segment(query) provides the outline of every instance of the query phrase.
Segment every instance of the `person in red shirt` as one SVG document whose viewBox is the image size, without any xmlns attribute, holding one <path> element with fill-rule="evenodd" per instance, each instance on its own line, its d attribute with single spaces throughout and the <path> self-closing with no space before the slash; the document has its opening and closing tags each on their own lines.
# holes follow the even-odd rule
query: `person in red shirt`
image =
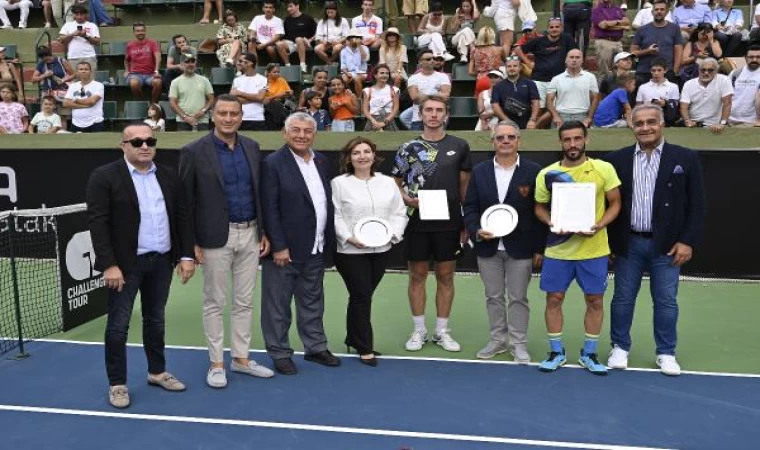
<svg viewBox="0 0 760 450">
<path fill-rule="evenodd" d="M 151 103 L 158 103 L 162 90 L 162 79 L 159 70 L 161 59 L 161 52 L 159 44 L 156 41 L 146 38 L 146 27 L 144 23 L 136 21 L 133 25 L 133 31 L 135 39 L 127 44 L 124 63 L 125 67 L 125 78 L 135 96 L 142 97 L 142 88 L 145 86 L 152 88 Z"/>
</svg>

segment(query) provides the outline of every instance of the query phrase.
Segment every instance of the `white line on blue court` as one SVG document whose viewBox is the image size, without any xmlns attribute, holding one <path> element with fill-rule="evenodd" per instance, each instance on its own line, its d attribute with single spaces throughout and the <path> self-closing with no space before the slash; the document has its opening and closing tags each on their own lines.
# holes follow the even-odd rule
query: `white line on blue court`
<svg viewBox="0 0 760 450">
<path fill-rule="evenodd" d="M 549 447 L 573 449 L 604 450 L 668 450 L 663 448 L 569 442 L 520 439 L 492 436 L 486 436 L 455 434 L 419 432 L 377 429 L 274 422 L 184 416 L 124 413 L 73 409 L 21 406 L 14 405 L 0 405 L 0 411 L 94 417 L 120 419 L 215 425 L 224 425 L 305 431 L 355 434 L 386 437 L 394 437 L 501 444 L 508 444 L 541 447 Z"/>
<path fill-rule="evenodd" d="M 429 361 L 449 363 L 482 364 L 517 366 L 521 364 L 512 361 L 483 360 L 475 359 L 462 359 L 408 356 L 398 356 L 383 355 L 377 359 L 396 360 L 423 361 Z M 725 377 L 752 378 L 760 379 L 760 374 L 695 371 L 682 370 L 681 374 L 688 375 Z M 104 345 L 104 342 L 83 341 L 52 339 L 39 339 L 35 342 L 44 342 L 59 343 L 81 345 Z M 166 349 L 204 351 L 208 351 L 207 347 L 193 346 L 166 345 Z M 660 369 L 648 368 L 629 368 L 625 371 L 634 372 L 641 372 L 660 373 Z M 359 355 L 351 354 L 335 353 L 336 356 L 347 358 L 355 358 Z M 585 369 L 578 365 L 568 364 L 563 368 L 581 369 Z M 142 348 L 142 344 L 134 343 L 128 343 L 129 346 Z M 265 354 L 266 350 L 251 350 L 251 352 Z M 530 363 L 529 366 L 538 366 L 538 363 Z M 295 354 L 302 355 L 304 352 L 295 352 Z M 230 351 L 229 347 L 224 350 Z"/>
</svg>

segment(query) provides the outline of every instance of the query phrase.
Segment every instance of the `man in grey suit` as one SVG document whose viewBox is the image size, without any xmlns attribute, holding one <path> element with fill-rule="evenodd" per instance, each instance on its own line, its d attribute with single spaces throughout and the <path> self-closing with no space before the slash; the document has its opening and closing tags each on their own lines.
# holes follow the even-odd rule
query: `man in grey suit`
<svg viewBox="0 0 760 450">
<path fill-rule="evenodd" d="M 214 388 L 224 388 L 227 384 L 223 353 L 224 343 L 224 309 L 230 275 L 232 276 L 233 294 L 230 322 L 231 328 L 231 370 L 265 379 L 274 375 L 273 371 L 249 359 L 253 296 L 259 259 L 269 253 L 269 242 L 261 225 L 260 174 L 260 152 L 257 142 L 236 133 L 242 122 L 242 106 L 235 96 L 219 95 L 213 110 L 214 130 L 206 136 L 183 147 L 180 162 L 180 178 L 182 186 L 182 203 L 186 217 L 190 219 L 194 237 L 196 261 L 203 266 L 204 282 L 203 324 L 211 363 L 207 376 L 207 384 Z"/>
<path fill-rule="evenodd" d="M 290 346 L 288 334 L 291 323 L 291 301 L 295 296 L 298 331 L 304 346 L 306 360 L 329 366 L 339 366 L 341 361 L 329 351 L 323 325 L 324 303 L 323 279 L 326 255 L 331 255 L 335 244 L 334 229 L 334 213 L 327 157 L 312 150 L 317 124 L 308 113 L 293 113 L 286 120 L 283 132 L 286 145 L 266 158 L 262 165 L 262 215 L 272 243 L 272 257 L 264 259 L 262 273 L 262 330 L 267 351 L 274 361 L 276 371 L 286 375 L 296 375 L 297 369 L 291 358 L 293 350 Z"/>
</svg>

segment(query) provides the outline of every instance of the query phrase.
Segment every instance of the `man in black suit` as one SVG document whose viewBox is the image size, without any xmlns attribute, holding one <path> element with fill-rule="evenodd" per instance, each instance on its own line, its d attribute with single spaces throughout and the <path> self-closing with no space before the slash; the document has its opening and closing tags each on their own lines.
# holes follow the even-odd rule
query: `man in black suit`
<svg viewBox="0 0 760 450">
<path fill-rule="evenodd" d="M 620 188 L 623 204 L 621 214 L 610 226 L 609 239 L 612 252 L 615 256 L 615 288 L 611 306 L 611 340 L 613 347 L 607 365 L 615 369 L 627 369 L 631 341 L 630 332 L 636 300 L 644 271 L 650 273 L 650 287 L 654 308 L 654 333 L 656 345 L 656 363 L 663 374 L 678 376 L 681 369 L 675 357 L 678 313 L 677 295 L 680 267 L 691 259 L 693 250 L 702 238 L 705 207 L 702 168 L 697 154 L 691 150 L 665 142 L 661 133 L 665 125 L 662 111 L 657 105 L 636 106 L 632 113 L 633 129 L 638 144 L 610 153 L 604 158 L 614 166 L 622 183 Z"/>
<path fill-rule="evenodd" d="M 498 123 L 490 136 L 496 156 L 479 164 L 473 169 L 463 206 L 465 227 L 474 245 L 480 275 L 485 287 L 487 308 L 490 327 L 490 338 L 486 346 L 477 353 L 478 358 L 489 359 L 500 353 L 510 351 L 515 361 L 522 364 L 528 364 L 531 358 L 527 350 L 527 336 L 530 308 L 528 303 L 527 292 L 532 273 L 532 268 L 540 265 L 545 243 L 546 228 L 536 217 L 533 211 L 535 203 L 534 196 L 536 178 L 541 168 L 538 164 L 518 154 L 520 130 L 510 121 Z M 517 211 L 517 224 L 515 230 L 503 237 L 497 237 L 490 231 L 481 227 L 481 217 L 488 208 L 501 204 L 509 205 Z M 508 308 L 505 300 L 505 292 L 509 297 Z"/>
<path fill-rule="evenodd" d="M 297 112 L 287 118 L 283 132 L 286 145 L 266 158 L 262 165 L 262 200 L 264 223 L 271 239 L 272 257 L 264 260 L 262 272 L 262 330 L 267 351 L 274 361 L 276 370 L 284 375 L 293 375 L 298 372 L 291 358 L 293 351 L 289 342 L 288 334 L 291 323 L 291 303 L 294 295 L 296 300 L 297 326 L 304 347 L 306 360 L 329 366 L 339 366 L 341 361 L 329 351 L 323 325 L 324 303 L 324 290 L 323 286 L 325 257 L 334 251 L 334 212 L 327 157 L 311 149 L 316 133 L 316 123 L 308 113 Z"/>
<path fill-rule="evenodd" d="M 231 334 L 231 370 L 256 377 L 267 378 L 274 376 L 274 372 L 249 358 L 253 297 L 259 260 L 269 252 L 269 243 L 261 223 L 262 209 L 260 198 L 260 152 L 257 142 L 236 133 L 242 122 L 242 106 L 235 96 L 219 95 L 213 109 L 214 130 L 206 136 L 187 145 L 182 150 L 180 162 L 180 177 L 183 195 L 182 204 L 190 223 L 195 246 L 196 260 L 203 265 L 204 286 L 203 325 L 209 351 L 210 365 L 206 381 L 211 388 L 224 388 L 228 384 L 224 365 L 224 313 L 230 276 L 232 277 L 233 294 L 230 318 Z"/>
<path fill-rule="evenodd" d="M 105 337 L 105 356 L 109 385 L 109 403 L 116 408 L 127 408 L 130 402 L 126 381 L 127 377 L 126 344 L 134 300 L 139 290 L 141 295 L 143 322 L 143 343 L 148 362 L 148 383 L 172 391 L 183 391 L 186 387 L 165 369 L 164 343 L 165 313 L 174 264 L 184 257 L 178 268 L 184 284 L 193 275 L 192 242 L 187 224 L 178 206 L 179 186 L 174 170 L 153 163 L 156 151 L 156 140 L 150 126 L 140 123 L 127 126 L 123 131 L 121 146 L 125 157 L 98 168 L 91 174 L 86 193 L 89 225 L 95 256 L 95 269 L 103 272 L 105 284 L 109 291 L 108 314 Z"/>
</svg>

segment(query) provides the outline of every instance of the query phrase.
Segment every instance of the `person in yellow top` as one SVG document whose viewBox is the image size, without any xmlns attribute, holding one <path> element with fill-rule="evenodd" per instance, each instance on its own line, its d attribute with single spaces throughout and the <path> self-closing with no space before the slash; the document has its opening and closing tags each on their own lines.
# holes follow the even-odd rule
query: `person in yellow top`
<svg viewBox="0 0 760 450">
<path fill-rule="evenodd" d="M 558 129 L 563 155 L 561 160 L 543 169 L 537 176 L 535 192 L 535 213 L 539 220 L 552 227 L 550 209 L 552 185 L 563 182 L 594 183 L 596 187 L 596 208 L 595 223 L 587 233 L 549 232 L 542 269 L 540 288 L 548 294 L 545 315 L 550 348 L 547 359 L 538 366 L 541 371 L 552 372 L 566 363 L 565 350 L 562 343 L 563 313 L 562 306 L 566 290 L 575 278 L 585 295 L 586 309 L 584 321 L 585 329 L 585 342 L 579 358 L 580 365 L 597 375 L 607 375 L 607 368 L 598 362 L 596 348 L 603 321 L 603 297 L 607 284 L 609 246 L 606 227 L 617 217 L 621 207 L 619 187 L 621 183 L 612 165 L 604 161 L 590 158 L 585 155 L 585 147 L 588 142 L 588 131 L 582 122 L 568 121 Z"/>
</svg>

